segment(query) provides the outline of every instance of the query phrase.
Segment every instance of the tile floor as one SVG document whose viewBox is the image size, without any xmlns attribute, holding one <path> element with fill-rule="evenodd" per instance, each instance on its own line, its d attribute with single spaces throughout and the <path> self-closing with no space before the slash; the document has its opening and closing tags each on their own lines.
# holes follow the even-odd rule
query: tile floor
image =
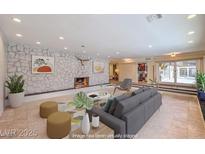
<svg viewBox="0 0 205 154">
<path fill-rule="evenodd" d="M 155 138 L 178 138 L 184 139 L 191 138 L 205 138 L 205 127 L 204 122 L 196 96 L 180 94 L 166 92 L 162 92 L 162 99 L 163 103 L 159 110 L 156 112 L 136 135 L 135 138 L 146 138 L 150 139 Z M 39 106 L 42 102 L 47 100 L 58 101 L 69 101 L 73 99 L 73 95 L 69 95 L 67 96 L 59 97 L 43 100 L 26 103 L 22 106 L 15 109 L 7 108 L 3 114 L 0 118 L 0 138 L 48 138 L 46 134 L 46 119 L 40 118 L 39 113 Z M 14 136 L 13 134 L 7 130 L 14 130 Z M 112 91 L 114 87 L 110 87 L 108 91 Z M 9 133 L 6 136 L 5 133 Z"/>
</svg>

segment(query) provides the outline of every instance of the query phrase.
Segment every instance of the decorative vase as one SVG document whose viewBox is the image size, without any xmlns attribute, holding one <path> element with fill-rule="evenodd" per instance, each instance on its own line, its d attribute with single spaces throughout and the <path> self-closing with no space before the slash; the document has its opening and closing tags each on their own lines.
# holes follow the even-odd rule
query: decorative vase
<svg viewBox="0 0 205 154">
<path fill-rule="evenodd" d="M 14 94 L 11 93 L 9 94 L 8 99 L 11 107 L 15 108 L 21 106 L 23 104 L 24 100 L 24 92 L 20 92 L 22 93 L 12 93 Z"/>
<path fill-rule="evenodd" d="M 198 91 L 198 96 L 201 101 L 205 101 L 205 92 L 203 91 Z"/>
<path fill-rule="evenodd" d="M 90 126 L 89 117 L 88 113 L 86 112 L 83 117 L 83 119 L 81 123 L 81 130 L 83 134 L 88 135 L 90 130 Z"/>
<path fill-rule="evenodd" d="M 58 105 L 58 111 L 63 112 L 65 112 L 67 108 L 67 103 L 65 102 L 59 102 Z"/>
<path fill-rule="evenodd" d="M 99 116 L 97 115 L 92 115 L 92 126 L 96 128 L 99 127 Z"/>
</svg>

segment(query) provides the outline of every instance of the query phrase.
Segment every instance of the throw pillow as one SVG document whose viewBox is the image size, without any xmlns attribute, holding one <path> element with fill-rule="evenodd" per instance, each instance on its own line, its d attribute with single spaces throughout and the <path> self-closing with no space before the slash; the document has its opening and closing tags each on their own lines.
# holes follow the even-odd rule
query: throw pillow
<svg viewBox="0 0 205 154">
<path fill-rule="evenodd" d="M 113 114 L 116 108 L 118 101 L 116 98 L 114 98 L 110 107 L 108 111 L 108 113 Z"/>
<path fill-rule="evenodd" d="M 127 99 L 131 97 L 131 94 L 130 93 L 126 93 L 126 94 L 121 95 L 114 98 L 112 103 L 108 111 L 108 113 L 112 114 L 113 115 L 117 106 L 120 101 Z"/>
<path fill-rule="evenodd" d="M 107 112 L 108 112 L 113 102 L 113 98 L 109 98 L 107 101 L 107 102 L 104 107 L 104 111 Z"/>
</svg>

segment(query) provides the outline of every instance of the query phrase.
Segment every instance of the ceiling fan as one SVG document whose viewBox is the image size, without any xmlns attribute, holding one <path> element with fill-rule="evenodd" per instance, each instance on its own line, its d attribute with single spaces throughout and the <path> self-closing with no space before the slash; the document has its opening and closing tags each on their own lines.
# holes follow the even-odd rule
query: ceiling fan
<svg viewBox="0 0 205 154">
<path fill-rule="evenodd" d="M 80 61 L 82 66 L 84 66 L 84 62 L 89 61 L 91 60 L 89 59 L 83 59 L 79 57 L 75 56 L 77 60 L 79 60 Z"/>
</svg>

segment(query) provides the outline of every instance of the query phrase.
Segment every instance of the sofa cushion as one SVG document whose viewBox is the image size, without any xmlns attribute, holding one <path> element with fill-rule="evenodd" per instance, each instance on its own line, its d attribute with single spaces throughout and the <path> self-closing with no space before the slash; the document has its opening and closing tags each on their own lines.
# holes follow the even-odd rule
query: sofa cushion
<svg viewBox="0 0 205 154">
<path fill-rule="evenodd" d="M 119 96 L 118 96 L 114 98 L 112 103 L 108 111 L 108 113 L 113 114 L 115 111 L 116 107 L 119 102 L 120 101 L 124 100 L 130 97 L 132 95 L 128 94 L 124 94 Z"/>
<path fill-rule="evenodd" d="M 103 108 L 105 112 L 108 112 L 113 102 L 114 98 L 109 98 L 107 101 L 107 102 Z"/>
<path fill-rule="evenodd" d="M 112 112 L 114 112 L 113 115 L 119 118 L 123 117 L 121 116 L 123 115 L 139 105 L 139 104 L 144 102 L 157 93 L 157 90 L 153 88 L 145 88 L 147 89 L 143 92 L 139 93 L 138 94 L 131 97 L 125 100 L 121 100 L 118 104 L 117 103 L 115 107 L 116 109 Z"/>
<path fill-rule="evenodd" d="M 151 88 L 151 95 L 153 96 L 157 94 L 158 92 L 159 91 L 155 88 Z"/>
<path fill-rule="evenodd" d="M 151 97 L 152 97 L 154 92 L 153 91 L 152 89 L 147 89 L 147 90 L 137 95 L 137 98 L 140 102 L 141 103 L 147 100 Z"/>
<path fill-rule="evenodd" d="M 113 115 L 119 118 L 121 118 L 123 114 L 127 113 L 128 112 L 140 104 L 140 102 L 138 98 L 138 95 L 140 94 L 136 95 L 135 95 L 127 99 L 123 100 L 120 101 L 117 105 Z"/>
<path fill-rule="evenodd" d="M 145 109 L 145 121 L 147 121 L 152 115 L 155 111 L 154 107 L 155 105 L 155 99 L 156 101 L 155 97 L 157 96 L 154 96 L 149 99 L 150 100 L 145 101 L 144 105 Z"/>
<path fill-rule="evenodd" d="M 133 136 L 142 128 L 145 122 L 145 117 L 144 112 L 145 114 L 144 104 L 138 104 L 140 105 L 129 112 L 123 115 L 121 119 L 125 121 L 126 123 L 126 132 L 129 138 L 135 137 Z"/>
<path fill-rule="evenodd" d="M 128 98 L 131 97 L 131 93 L 125 93 L 123 94 L 115 97 L 115 99 L 118 101 L 120 101 Z"/>
<path fill-rule="evenodd" d="M 145 91 L 151 89 L 150 87 L 144 87 L 142 88 L 144 92 Z"/>
<path fill-rule="evenodd" d="M 140 88 L 138 89 L 134 91 L 133 91 L 131 95 L 133 96 L 138 94 L 144 91 L 143 88 Z"/>
</svg>

